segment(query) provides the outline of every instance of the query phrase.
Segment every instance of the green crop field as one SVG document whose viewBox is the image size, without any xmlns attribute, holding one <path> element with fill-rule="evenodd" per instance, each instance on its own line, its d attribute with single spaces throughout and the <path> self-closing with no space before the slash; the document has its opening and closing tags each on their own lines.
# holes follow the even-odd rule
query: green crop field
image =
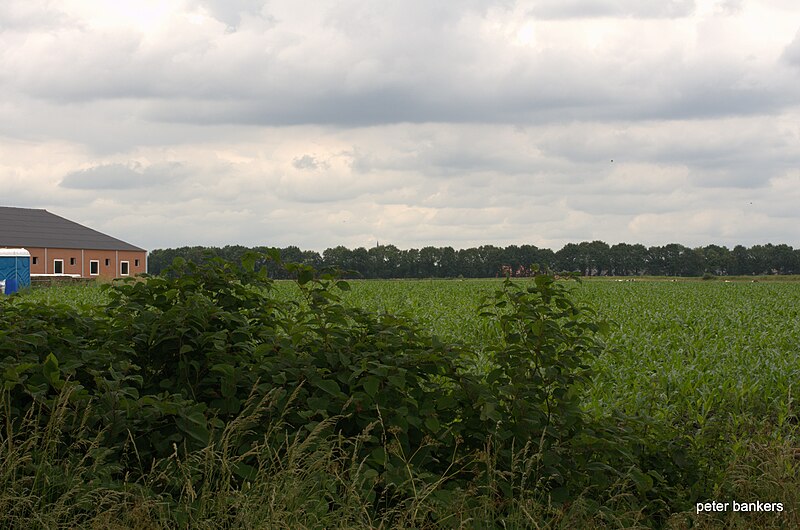
<svg viewBox="0 0 800 530">
<path fill-rule="evenodd" d="M 800 282 L 656 281 L 626 282 L 600 281 L 564 282 L 574 300 L 591 308 L 595 319 L 611 324 L 602 339 L 606 346 L 588 362 L 593 372 L 581 403 L 582 410 L 599 420 L 614 412 L 617 423 L 634 416 L 643 418 L 644 432 L 666 448 L 674 446 L 683 448 L 670 453 L 678 468 L 684 456 L 692 462 L 699 479 L 682 478 L 692 501 L 780 502 L 783 513 L 743 514 L 728 512 L 711 516 L 695 514 L 691 505 L 656 524 L 674 527 L 789 527 L 800 519 L 800 442 L 796 398 L 800 372 Z M 419 323 L 420 329 L 450 343 L 462 343 L 474 353 L 473 370 L 490 370 L 493 365 L 483 347 L 497 342 L 502 334 L 496 322 L 478 315 L 483 300 L 503 287 L 502 280 L 366 280 L 349 282 L 350 289 L 341 293 L 344 306 L 363 309 L 372 314 L 401 314 Z M 63 303 L 85 309 L 104 305 L 109 298 L 97 286 L 34 289 L 15 298 L 43 304 Z M 298 300 L 302 297 L 296 283 L 280 281 L 269 296 L 279 301 Z M 642 494 L 652 485 L 654 474 L 643 479 Z M 645 520 L 635 524 L 651 525 L 657 523 Z M 519 285 L 529 285 L 530 280 L 518 280 Z"/>
<path fill-rule="evenodd" d="M 771 420 L 777 427 L 794 420 L 792 400 L 800 384 L 800 282 L 751 283 L 747 282 L 653 281 L 627 282 L 588 281 L 570 283 L 575 299 L 591 306 L 601 318 L 612 323 L 605 353 L 592 361 L 597 374 L 587 404 L 593 408 L 619 407 L 631 411 L 650 409 L 655 416 L 704 424 L 709 420 L 727 416 L 733 423 L 743 418 Z M 424 329 L 443 338 L 479 345 L 495 338 L 498 331 L 479 315 L 478 308 L 485 297 L 501 287 L 500 280 L 370 280 L 350 282 L 352 289 L 343 296 L 346 303 L 375 312 L 403 313 L 419 321 Z M 291 296 L 294 284 L 282 281 L 279 285 Z"/>
<path fill-rule="evenodd" d="M 606 339 L 608 350 L 593 362 L 598 373 L 590 402 L 594 406 L 624 406 L 636 411 L 649 401 L 658 415 L 669 414 L 686 415 L 693 404 L 700 407 L 694 420 L 702 421 L 703 416 L 725 412 L 743 413 L 751 411 L 760 416 L 786 411 L 792 396 L 792 385 L 800 382 L 800 283 L 676 282 L 653 281 L 624 283 L 588 281 L 571 285 L 575 299 L 589 304 L 601 318 L 613 323 Z M 477 310 L 483 298 L 502 286 L 497 280 L 435 281 L 375 281 L 351 282 L 354 289 L 344 297 L 347 302 L 372 311 L 405 312 L 420 321 L 425 329 L 447 340 L 459 340 L 479 345 L 489 340 L 496 330 L 480 317 Z M 782 422 L 787 419 L 783 413 L 773 418 Z"/>
<path fill-rule="evenodd" d="M 800 392 L 800 283 L 700 282 L 610 282 L 587 281 L 571 286 L 575 297 L 595 309 L 599 317 L 612 323 L 606 342 L 607 350 L 591 362 L 596 374 L 585 405 L 598 411 L 613 408 L 631 413 L 645 411 L 653 417 L 686 429 L 686 435 L 724 436 L 730 450 L 756 426 L 764 429 L 764 434 L 779 439 L 793 430 L 798 418 L 795 400 Z M 479 345 L 492 339 L 497 330 L 477 315 L 482 298 L 500 287 L 500 280 L 475 280 L 467 281 L 355 281 L 346 301 L 372 311 L 405 312 L 421 321 L 424 328 L 448 340 L 459 340 Z"/>
</svg>

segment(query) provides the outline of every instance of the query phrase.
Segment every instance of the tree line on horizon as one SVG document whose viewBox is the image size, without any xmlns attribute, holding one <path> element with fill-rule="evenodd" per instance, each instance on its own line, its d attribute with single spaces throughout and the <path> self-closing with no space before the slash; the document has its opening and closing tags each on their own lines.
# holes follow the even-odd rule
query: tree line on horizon
<svg viewBox="0 0 800 530">
<path fill-rule="evenodd" d="M 489 245 L 456 250 L 449 246 L 400 249 L 391 244 L 351 249 L 341 246 L 330 248 L 321 253 L 292 246 L 278 249 L 283 261 L 307 264 L 319 269 L 333 267 L 349 271 L 348 277 L 374 279 L 403 278 L 480 278 L 506 276 L 527 276 L 533 274 L 532 265 L 555 272 L 577 272 L 583 276 L 671 276 L 800 274 L 800 250 L 785 244 L 767 244 L 748 247 L 737 245 L 732 249 L 717 245 L 692 248 L 676 243 L 659 246 L 621 243 L 612 245 L 596 240 L 591 242 L 569 243 L 557 251 L 532 245 L 511 245 L 504 247 Z M 272 247 L 247 247 L 239 245 L 230 245 L 223 247 L 207 247 L 199 246 L 152 250 L 147 261 L 150 274 L 159 274 L 178 257 L 188 261 L 203 262 L 213 257 L 238 262 L 247 251 L 265 252 Z M 274 278 L 281 279 L 287 274 L 283 269 L 266 264 Z"/>
</svg>

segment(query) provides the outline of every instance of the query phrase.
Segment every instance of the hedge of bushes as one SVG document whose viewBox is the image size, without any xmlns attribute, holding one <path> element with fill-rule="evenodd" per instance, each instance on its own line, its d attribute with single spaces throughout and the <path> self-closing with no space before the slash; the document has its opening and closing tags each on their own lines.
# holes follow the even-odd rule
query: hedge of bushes
<svg viewBox="0 0 800 530">
<path fill-rule="evenodd" d="M 240 266 L 216 260 L 200 265 L 178 261 L 162 276 L 108 285 L 109 304 L 101 307 L 75 309 L 66 305 L 42 305 L 14 298 L 0 302 L 0 371 L 3 387 L 0 435 L 4 523 L 23 520 L 56 505 L 64 507 L 54 524 L 75 525 L 114 508 L 118 499 L 158 500 L 147 510 L 162 524 L 196 526 L 205 521 L 243 527 L 244 508 L 288 506 L 297 498 L 266 499 L 262 484 L 294 464 L 314 492 L 315 504 L 301 507 L 320 521 L 357 499 L 354 524 L 389 520 L 415 506 L 409 525 L 459 526 L 467 517 L 491 523 L 505 517 L 548 519 L 579 505 L 611 521 L 625 513 L 657 524 L 672 512 L 687 509 L 700 492 L 691 488 L 700 481 L 688 451 L 643 417 L 588 416 L 581 407 L 582 392 L 593 376 L 587 360 L 603 353 L 603 326 L 589 309 L 575 305 L 563 284 L 544 274 L 524 283 L 506 281 L 481 310 L 497 327 L 497 342 L 484 347 L 490 369 L 475 371 L 475 351 L 463 345 L 446 343 L 421 331 L 412 320 L 387 314 L 371 314 L 343 305 L 337 292 L 350 288 L 345 281 L 302 265 L 285 265 L 299 285 L 303 299 L 289 302 L 274 296 L 272 281 L 253 267 L 259 256 L 249 254 Z M 326 464 L 315 470 L 306 456 L 324 453 Z M 524 502 L 536 507 L 536 513 L 527 513 Z"/>
</svg>

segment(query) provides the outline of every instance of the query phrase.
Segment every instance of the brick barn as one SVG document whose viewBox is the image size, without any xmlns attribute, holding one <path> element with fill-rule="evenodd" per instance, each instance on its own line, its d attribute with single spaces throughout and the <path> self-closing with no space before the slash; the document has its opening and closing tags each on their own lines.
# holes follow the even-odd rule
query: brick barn
<svg viewBox="0 0 800 530">
<path fill-rule="evenodd" d="M 147 251 L 143 249 L 53 214 L 43 209 L 33 209 L 10 207 L 0 207 L 0 247 L 25 248 L 31 255 L 30 274 L 60 274 L 79 275 L 86 278 L 100 277 L 111 278 L 136 275 L 147 271 Z"/>
</svg>

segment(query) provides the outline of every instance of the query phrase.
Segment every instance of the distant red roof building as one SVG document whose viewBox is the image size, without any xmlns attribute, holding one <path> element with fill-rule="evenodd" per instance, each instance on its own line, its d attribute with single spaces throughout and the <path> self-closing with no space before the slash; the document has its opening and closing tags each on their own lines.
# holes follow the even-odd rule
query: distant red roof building
<svg viewBox="0 0 800 530">
<path fill-rule="evenodd" d="M 110 278 L 134 275 L 147 272 L 147 251 L 143 249 L 51 213 L 43 209 L 32 209 L 9 207 L 0 207 L 0 247 L 26 248 L 31 254 L 31 274 L 72 274 L 87 278 L 96 277 Z"/>
</svg>

